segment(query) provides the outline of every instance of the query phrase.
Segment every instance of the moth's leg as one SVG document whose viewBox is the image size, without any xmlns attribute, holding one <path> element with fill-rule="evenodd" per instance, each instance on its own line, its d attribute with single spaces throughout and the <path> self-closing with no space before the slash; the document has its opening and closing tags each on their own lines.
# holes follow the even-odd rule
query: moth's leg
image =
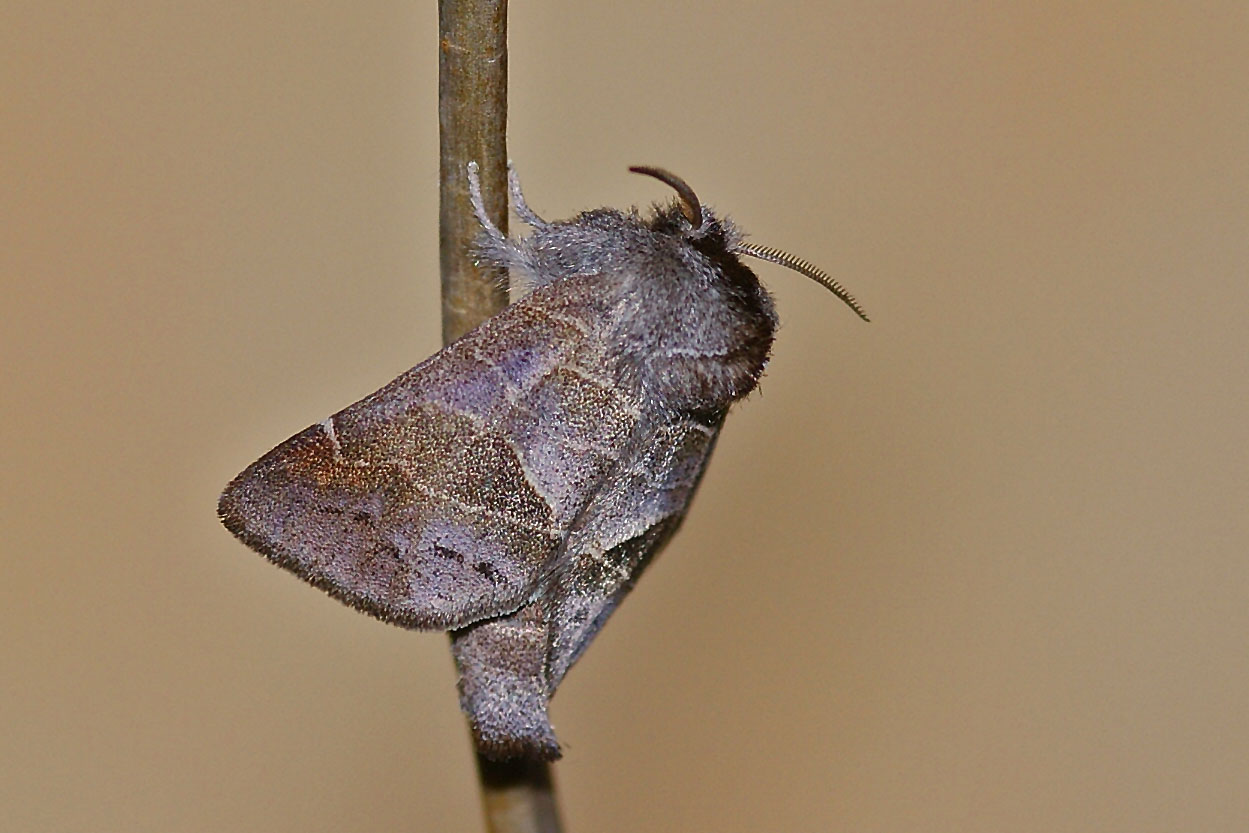
<svg viewBox="0 0 1249 833">
<path fill-rule="evenodd" d="M 453 652 L 460 675 L 459 684 L 462 709 L 468 714 L 476 742 L 486 756 L 497 760 L 513 758 L 552 760 L 560 757 L 560 750 L 548 717 L 549 689 L 546 672 L 546 661 L 549 638 L 545 613 L 540 603 L 532 603 L 507 617 L 487 620 L 453 633 Z"/>
<path fill-rule="evenodd" d="M 478 165 L 476 161 L 470 161 L 467 166 L 467 172 L 470 200 L 475 216 L 492 243 L 499 246 L 504 246 L 509 242 L 507 237 L 501 231 L 491 220 L 485 208 L 482 192 Z"/>
<path fill-rule="evenodd" d="M 521 278 L 533 280 L 538 272 L 533 256 L 523 240 L 513 240 L 507 237 L 490 219 L 485 209 L 477 163 L 471 160 L 467 167 L 470 200 L 476 217 L 484 230 L 475 243 L 475 252 L 482 260 L 510 270 L 518 270 Z M 527 223 L 531 221 L 521 214 Z"/>
<path fill-rule="evenodd" d="M 509 161 L 508 166 L 508 175 L 509 187 L 515 210 L 519 218 L 531 227 L 538 229 L 546 227 L 550 224 L 538 216 L 528 205 L 524 197 L 518 173 L 513 162 Z"/>
</svg>

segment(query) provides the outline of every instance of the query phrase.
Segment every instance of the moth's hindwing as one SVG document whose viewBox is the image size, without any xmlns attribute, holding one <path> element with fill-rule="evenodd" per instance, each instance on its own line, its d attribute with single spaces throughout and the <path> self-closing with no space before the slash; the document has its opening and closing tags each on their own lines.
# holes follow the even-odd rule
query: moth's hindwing
<svg viewBox="0 0 1249 833">
<path fill-rule="evenodd" d="M 723 413 L 706 420 L 687 415 L 657 424 L 648 419 L 640 422 L 628 452 L 583 514 L 584 521 L 571 530 L 559 557 L 560 568 L 548 604 L 553 627 L 547 664 L 552 692 L 621 600 L 630 591 L 653 556 L 665 544 L 683 520 L 715 444 L 723 419 Z"/>
<path fill-rule="evenodd" d="M 367 398 L 280 444 L 233 480 L 220 498 L 219 513 L 226 526 L 245 543 L 346 603 L 389 621 L 409 627 L 449 629 L 513 611 L 532 598 L 574 521 L 620 455 L 637 419 L 637 403 L 622 403 L 611 379 L 603 378 L 603 326 L 615 289 L 612 278 L 588 276 L 541 288 Z"/>
<path fill-rule="evenodd" d="M 479 623 L 454 634 L 454 649 L 460 672 L 461 705 L 470 716 L 479 747 L 494 758 L 525 757 L 551 759 L 559 756 L 559 747 L 547 715 L 548 702 L 563 677 L 634 584 L 650 560 L 676 530 L 684 516 L 717 437 L 724 414 L 707 421 L 684 417 L 659 423 L 644 418 L 637 425 L 604 483 L 574 522 L 535 601 L 508 616 Z"/>
</svg>

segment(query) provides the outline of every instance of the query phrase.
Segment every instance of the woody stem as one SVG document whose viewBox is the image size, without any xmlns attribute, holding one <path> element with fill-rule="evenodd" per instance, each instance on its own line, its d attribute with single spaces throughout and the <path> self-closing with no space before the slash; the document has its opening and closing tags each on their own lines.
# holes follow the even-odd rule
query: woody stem
<svg viewBox="0 0 1249 833">
<path fill-rule="evenodd" d="M 443 343 L 448 344 L 506 306 L 508 300 L 506 272 L 476 266 L 469 247 L 478 229 L 467 189 L 467 164 L 477 161 L 486 211 L 503 234 L 507 231 L 506 101 L 507 85 L 507 0 L 439 0 L 440 238 Z M 488 760 L 477 751 L 478 772 L 489 833 L 558 833 L 561 829 L 549 764 L 542 762 Z"/>
<path fill-rule="evenodd" d="M 506 0 L 439 0 L 440 241 L 443 341 L 449 343 L 508 305 L 506 272 L 480 268 L 473 262 L 470 245 L 479 228 L 468 194 L 467 164 L 477 161 L 486 211 L 503 233 L 507 233 L 506 98 L 507 91 Z"/>
</svg>

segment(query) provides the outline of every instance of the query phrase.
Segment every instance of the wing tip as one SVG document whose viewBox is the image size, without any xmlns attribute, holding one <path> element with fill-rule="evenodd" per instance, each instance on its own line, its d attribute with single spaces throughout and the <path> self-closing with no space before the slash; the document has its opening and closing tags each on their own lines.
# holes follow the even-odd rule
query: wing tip
<svg viewBox="0 0 1249 833">
<path fill-rule="evenodd" d="M 379 599 L 363 590 L 344 583 L 323 569 L 317 559 L 306 554 L 302 557 L 282 541 L 280 530 L 270 529 L 263 522 L 265 511 L 255 503 L 273 492 L 264 482 L 263 470 L 271 455 L 267 455 L 241 473 L 228 484 L 219 496 L 217 507 L 218 520 L 237 540 L 275 565 L 289 572 L 343 604 L 383 622 L 410 630 L 447 631 L 465 627 L 483 619 L 510 613 L 511 609 L 500 609 L 487 615 L 472 611 L 403 606 Z"/>
</svg>

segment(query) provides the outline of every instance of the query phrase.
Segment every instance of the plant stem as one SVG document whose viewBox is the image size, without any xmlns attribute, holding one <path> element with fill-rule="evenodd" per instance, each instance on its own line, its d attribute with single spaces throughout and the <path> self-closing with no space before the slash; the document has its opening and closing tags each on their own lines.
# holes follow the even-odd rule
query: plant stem
<svg viewBox="0 0 1249 833">
<path fill-rule="evenodd" d="M 474 264 L 469 247 L 479 228 L 469 200 L 466 172 L 468 161 L 478 162 L 486 210 L 499 228 L 506 234 L 508 215 L 506 133 L 507 60 L 506 37 L 506 0 L 439 0 L 440 239 L 440 258 L 442 290 L 442 327 L 444 344 L 451 342 L 508 305 L 506 272 L 480 269 Z"/>
<path fill-rule="evenodd" d="M 498 762 L 487 759 L 479 753 L 477 757 L 479 774 L 488 829 L 493 833 L 559 833 L 561 827 L 549 763 L 521 760 Z"/>
<path fill-rule="evenodd" d="M 507 0 L 439 0 L 440 250 L 443 343 L 448 344 L 508 305 L 507 275 L 499 270 L 478 268 L 470 255 L 470 245 L 479 228 L 468 197 L 466 170 L 470 161 L 478 162 L 485 206 L 490 217 L 502 231 L 507 232 L 508 202 L 506 167 Z M 487 829 L 492 833 L 557 833 L 561 830 L 549 764 L 529 761 L 491 761 L 476 751 Z"/>
</svg>

